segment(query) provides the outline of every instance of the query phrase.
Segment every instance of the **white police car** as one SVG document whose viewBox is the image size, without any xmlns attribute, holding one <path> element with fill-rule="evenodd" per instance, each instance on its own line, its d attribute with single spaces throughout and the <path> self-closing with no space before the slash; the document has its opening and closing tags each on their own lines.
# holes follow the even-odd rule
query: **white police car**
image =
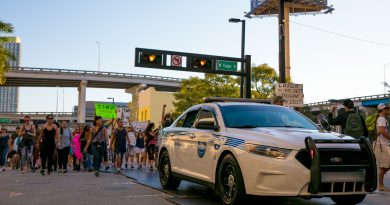
<svg viewBox="0 0 390 205">
<path fill-rule="evenodd" d="M 330 133 L 322 130 L 315 124 L 299 113 L 289 108 L 279 106 L 250 102 L 225 102 L 212 99 L 205 103 L 193 106 L 179 116 L 177 120 L 169 127 L 164 129 L 162 133 L 162 141 L 159 153 L 159 164 L 158 168 L 162 187 L 168 189 L 174 189 L 178 187 L 181 180 L 187 180 L 213 188 L 219 195 L 223 204 L 239 204 L 244 201 L 247 195 L 270 196 L 301 196 L 306 198 L 327 196 L 339 204 L 356 204 L 364 200 L 366 193 L 375 191 L 377 184 L 377 172 L 374 154 L 368 142 L 364 137 L 356 139 L 336 133 Z"/>
</svg>

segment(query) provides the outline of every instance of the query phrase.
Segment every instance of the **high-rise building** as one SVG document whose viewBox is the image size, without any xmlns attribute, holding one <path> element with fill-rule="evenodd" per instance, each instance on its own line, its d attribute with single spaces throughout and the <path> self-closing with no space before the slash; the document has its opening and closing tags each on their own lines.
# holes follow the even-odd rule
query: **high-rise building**
<svg viewBox="0 0 390 205">
<path fill-rule="evenodd" d="M 1 86 L 0 89 L 0 112 L 17 112 L 18 110 L 19 92 L 19 88 L 17 87 L 13 87 Z M 7 37 L 7 40 L 3 45 L 11 54 L 15 56 L 15 60 L 11 60 L 9 63 L 11 68 L 12 67 L 19 67 L 20 65 L 20 57 L 21 59 L 20 50 L 21 40 L 17 37 Z"/>
</svg>

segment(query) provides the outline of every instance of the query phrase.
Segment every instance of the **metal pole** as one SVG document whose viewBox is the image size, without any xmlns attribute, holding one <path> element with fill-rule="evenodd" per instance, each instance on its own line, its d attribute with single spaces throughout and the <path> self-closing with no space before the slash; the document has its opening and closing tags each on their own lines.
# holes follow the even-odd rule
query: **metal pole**
<svg viewBox="0 0 390 205">
<path fill-rule="evenodd" d="M 384 79 L 383 83 L 384 89 L 384 94 L 386 94 L 386 83 L 385 72 L 386 64 L 384 64 Z"/>
<path fill-rule="evenodd" d="M 245 72 L 244 70 L 245 56 L 245 22 L 246 24 L 245 20 L 241 20 L 242 24 L 242 31 L 241 48 L 241 72 L 243 73 Z M 244 78 L 245 77 L 241 76 L 240 87 L 240 98 L 243 98 L 244 96 Z"/>
<path fill-rule="evenodd" d="M 100 47 L 101 45 L 99 41 L 96 41 L 96 42 L 98 45 L 98 72 L 100 72 Z"/>
<path fill-rule="evenodd" d="M 55 118 L 57 118 L 54 120 L 58 121 L 58 86 L 56 86 L 57 90 L 56 104 L 56 114 Z"/>
<path fill-rule="evenodd" d="M 64 88 L 62 88 L 63 90 L 63 114 L 64 112 L 64 101 L 65 103 L 64 98 Z"/>
<path fill-rule="evenodd" d="M 285 19 L 284 10 L 285 4 L 284 0 L 280 0 L 279 7 L 279 78 L 280 83 L 284 83 L 286 82 L 285 69 L 285 38 L 284 29 Z"/>
<path fill-rule="evenodd" d="M 245 58 L 245 98 L 250 99 L 251 99 L 251 55 L 246 55 Z"/>
</svg>

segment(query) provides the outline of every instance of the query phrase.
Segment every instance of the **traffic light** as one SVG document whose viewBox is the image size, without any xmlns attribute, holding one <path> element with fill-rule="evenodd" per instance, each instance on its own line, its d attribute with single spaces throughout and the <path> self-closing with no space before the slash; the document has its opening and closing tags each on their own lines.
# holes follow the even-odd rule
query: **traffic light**
<svg viewBox="0 0 390 205">
<path fill-rule="evenodd" d="M 140 62 L 142 64 L 147 64 L 158 65 L 162 65 L 162 55 L 160 54 L 148 53 L 144 53 L 141 55 Z"/>
<path fill-rule="evenodd" d="M 190 67 L 193 68 L 211 69 L 210 70 L 212 69 L 212 60 L 208 58 L 193 57 L 195 58 L 191 58 Z"/>
</svg>

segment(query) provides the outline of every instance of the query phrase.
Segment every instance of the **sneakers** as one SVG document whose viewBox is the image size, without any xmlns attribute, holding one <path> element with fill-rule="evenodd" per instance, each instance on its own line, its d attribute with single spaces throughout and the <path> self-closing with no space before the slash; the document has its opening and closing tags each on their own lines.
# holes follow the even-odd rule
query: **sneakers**
<svg viewBox="0 0 390 205">
<path fill-rule="evenodd" d="M 138 169 L 141 169 L 142 167 L 142 165 L 138 165 Z"/>
<path fill-rule="evenodd" d="M 67 173 L 67 169 L 65 169 L 64 168 L 63 173 Z"/>
<path fill-rule="evenodd" d="M 40 172 L 42 176 L 45 175 L 44 172 L 43 168 Z"/>
<path fill-rule="evenodd" d="M 133 169 L 135 167 L 132 165 L 129 167 Z"/>
<path fill-rule="evenodd" d="M 6 170 L 5 167 L 2 167 L 2 171 L 4 172 Z"/>
<path fill-rule="evenodd" d="M 95 173 L 96 178 L 97 177 L 99 176 L 99 172 L 97 170 Z"/>
<path fill-rule="evenodd" d="M 109 170 L 110 168 L 111 167 L 107 165 L 105 169 L 105 171 Z"/>
<path fill-rule="evenodd" d="M 63 171 L 63 169 L 58 169 L 58 173 L 62 173 Z"/>
</svg>

